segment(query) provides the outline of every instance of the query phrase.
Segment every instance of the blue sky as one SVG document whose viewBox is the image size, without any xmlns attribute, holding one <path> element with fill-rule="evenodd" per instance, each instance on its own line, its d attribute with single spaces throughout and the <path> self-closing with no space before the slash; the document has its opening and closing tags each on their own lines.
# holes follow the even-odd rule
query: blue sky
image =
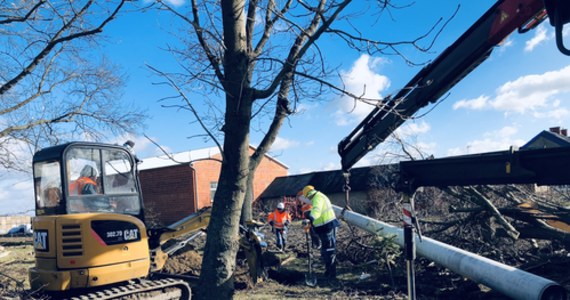
<svg viewBox="0 0 570 300">
<path fill-rule="evenodd" d="M 570 103 L 567 99 L 570 89 L 570 58 L 559 53 L 554 43 L 554 30 L 546 21 L 536 29 L 523 35 L 514 33 L 478 68 L 456 85 L 446 96 L 445 100 L 423 117 L 406 123 L 398 130 L 398 134 L 419 147 L 423 153 L 437 157 L 502 150 L 512 145 L 521 146 L 541 131 L 556 126 L 569 126 Z M 188 113 L 160 107 L 159 99 L 173 93 L 166 88 L 152 84 L 160 81 L 145 65 L 159 66 L 166 69 L 174 66 L 172 58 L 163 49 L 170 40 L 165 32 L 171 30 L 171 19 L 151 13 L 120 18 L 106 28 L 107 44 L 100 50 L 129 76 L 128 84 L 121 99 L 147 109 L 152 118 L 147 120 L 144 133 L 173 153 L 214 146 L 213 143 L 187 137 L 202 133 Z M 336 151 L 338 142 L 352 130 L 372 108 L 359 103 L 351 113 L 352 100 L 338 97 L 302 102 L 298 113 L 285 124 L 270 153 L 288 166 L 291 174 L 340 168 L 340 158 Z M 423 33 L 440 18 L 449 18 L 460 4 L 459 10 L 428 53 L 409 52 L 405 54 L 416 63 L 432 60 L 455 40 L 496 1 L 448 0 L 431 1 L 418 1 L 409 8 L 394 11 L 392 18 L 377 19 L 363 16 L 353 21 L 367 35 L 373 38 L 394 41 L 413 38 Z M 397 56 L 369 56 L 352 51 L 333 38 L 318 42 L 329 65 L 335 65 L 348 88 L 359 95 L 365 85 L 367 97 L 382 97 L 396 93 L 422 68 L 410 66 Z M 0 193 L 0 214 L 20 212 L 33 208 L 31 177 L 18 175 L 3 178 Z M 357 166 L 386 162 L 384 154 L 393 150 L 388 140 L 361 160 Z M 158 149 L 142 136 L 134 136 L 136 152 L 143 158 L 159 154 Z M 254 132 L 250 143 L 254 146 L 261 141 L 262 135 Z M 105 142 L 122 143 L 126 137 L 113 137 Z"/>
</svg>

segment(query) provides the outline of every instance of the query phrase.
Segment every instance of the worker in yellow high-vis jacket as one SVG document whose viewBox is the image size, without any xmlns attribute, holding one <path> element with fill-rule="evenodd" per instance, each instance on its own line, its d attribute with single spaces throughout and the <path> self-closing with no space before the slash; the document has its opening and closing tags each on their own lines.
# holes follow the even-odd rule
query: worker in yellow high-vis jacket
<svg viewBox="0 0 570 300">
<path fill-rule="evenodd" d="M 336 231 L 340 224 L 336 217 L 331 203 L 328 197 L 324 193 L 317 191 L 312 185 L 306 185 L 302 191 L 302 195 L 311 202 L 312 206 L 311 210 L 305 214 L 305 218 L 310 221 L 321 241 L 321 256 L 325 265 L 325 277 L 332 279 L 336 279 Z"/>
</svg>

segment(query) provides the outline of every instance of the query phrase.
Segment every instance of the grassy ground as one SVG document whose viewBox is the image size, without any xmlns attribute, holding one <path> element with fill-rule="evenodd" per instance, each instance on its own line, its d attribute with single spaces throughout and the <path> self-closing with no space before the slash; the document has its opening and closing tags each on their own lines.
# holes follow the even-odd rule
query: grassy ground
<svg viewBox="0 0 570 300">
<path fill-rule="evenodd" d="M 23 294 L 30 288 L 27 276 L 29 267 L 30 269 L 34 264 L 33 247 L 32 249 L 31 238 L 12 238 L 8 239 L 0 239 L 0 246 L 4 247 L 4 251 L 0 251 L 0 298 L 5 299 L 13 298 Z"/>
</svg>

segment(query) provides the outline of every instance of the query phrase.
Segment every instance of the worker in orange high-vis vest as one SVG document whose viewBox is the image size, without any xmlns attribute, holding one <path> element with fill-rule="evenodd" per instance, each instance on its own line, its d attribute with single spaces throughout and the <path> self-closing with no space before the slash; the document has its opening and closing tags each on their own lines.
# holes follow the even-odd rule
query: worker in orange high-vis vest
<svg viewBox="0 0 570 300">
<path fill-rule="evenodd" d="M 268 222 L 272 227 L 272 232 L 274 232 L 276 236 L 276 245 L 279 251 L 284 251 L 286 246 L 287 240 L 287 235 L 288 227 L 291 222 L 291 218 L 289 213 L 285 209 L 284 202 L 279 202 L 275 210 L 269 214 L 268 218 Z"/>
</svg>

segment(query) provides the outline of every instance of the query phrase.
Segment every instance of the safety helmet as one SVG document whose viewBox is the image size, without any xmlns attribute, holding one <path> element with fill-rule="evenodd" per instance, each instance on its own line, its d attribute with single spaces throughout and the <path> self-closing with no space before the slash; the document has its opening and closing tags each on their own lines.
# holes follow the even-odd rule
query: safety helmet
<svg viewBox="0 0 570 300">
<path fill-rule="evenodd" d="M 284 204 L 285 203 L 281 202 L 277 204 L 277 209 L 282 210 L 285 208 Z"/>
<path fill-rule="evenodd" d="M 315 190 L 314 186 L 310 185 L 308 185 L 304 187 L 302 191 L 304 197 L 308 198 L 310 193 Z"/>
<path fill-rule="evenodd" d="M 97 177 L 98 172 L 97 171 L 95 168 L 89 165 L 85 165 L 82 169 L 80 173 L 80 177 Z"/>
</svg>

